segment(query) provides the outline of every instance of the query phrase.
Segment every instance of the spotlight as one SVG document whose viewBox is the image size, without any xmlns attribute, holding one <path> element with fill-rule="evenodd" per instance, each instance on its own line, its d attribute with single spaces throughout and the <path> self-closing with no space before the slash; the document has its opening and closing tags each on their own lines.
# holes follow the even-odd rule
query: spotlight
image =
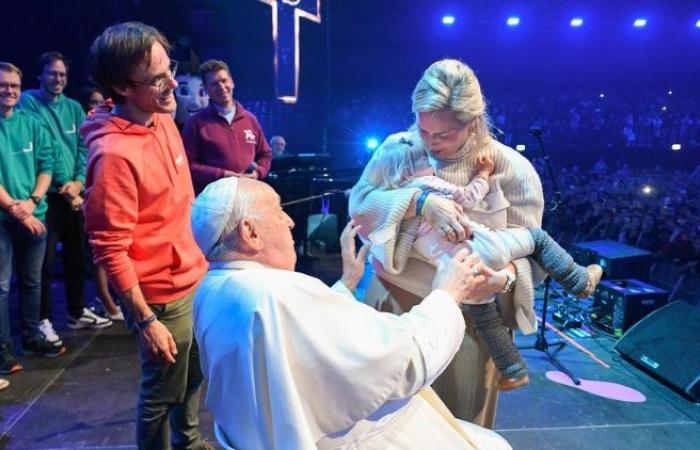
<svg viewBox="0 0 700 450">
<path fill-rule="evenodd" d="M 667 109 L 667 107 L 666 106 L 662 106 L 661 110 L 664 111 L 668 110 Z"/>
<path fill-rule="evenodd" d="M 448 26 L 452 26 L 455 22 L 455 17 L 452 15 L 446 15 L 442 17 L 442 24 Z"/>
<path fill-rule="evenodd" d="M 605 98 L 605 94 L 604 93 L 600 93 L 599 96 L 600 99 Z"/>
<path fill-rule="evenodd" d="M 369 150 L 374 150 L 379 146 L 379 142 L 377 138 L 371 137 L 372 138 L 368 138 L 366 142 L 366 145 Z"/>
<path fill-rule="evenodd" d="M 695 24 L 696 28 L 700 28 L 700 19 L 698 20 L 697 20 Z"/>
<path fill-rule="evenodd" d="M 520 23 L 520 18 L 516 16 L 509 16 L 507 20 L 507 25 L 511 27 L 514 27 L 519 25 Z"/>
<path fill-rule="evenodd" d="M 524 152 L 526 150 L 526 146 L 523 144 L 517 144 L 516 146 L 516 150 L 520 152 Z"/>
<path fill-rule="evenodd" d="M 653 190 L 653 189 L 650 185 L 646 185 L 642 187 L 642 193 L 646 195 L 648 195 L 652 194 Z"/>
<path fill-rule="evenodd" d="M 673 91 L 671 90 L 669 90 L 668 93 L 669 97 L 671 95 L 673 95 Z"/>
<path fill-rule="evenodd" d="M 638 18 L 633 22 L 633 26 L 637 28 L 642 28 L 646 26 L 647 24 L 647 19 L 645 18 Z"/>
<path fill-rule="evenodd" d="M 579 17 L 576 17 L 572 19 L 570 23 L 571 27 L 581 27 L 583 24 L 583 19 Z"/>
<path fill-rule="evenodd" d="M 676 143 L 671 145 L 671 150 L 674 151 L 680 151 L 682 147 L 680 143 Z"/>
</svg>

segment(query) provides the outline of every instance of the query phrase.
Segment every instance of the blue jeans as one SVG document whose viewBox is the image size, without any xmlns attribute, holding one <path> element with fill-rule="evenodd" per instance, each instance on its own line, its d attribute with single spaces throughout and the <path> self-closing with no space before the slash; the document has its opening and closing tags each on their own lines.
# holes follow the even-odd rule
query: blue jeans
<svg viewBox="0 0 700 450">
<path fill-rule="evenodd" d="M 38 328 L 41 293 L 41 270 L 44 258 L 46 243 L 46 236 L 34 236 L 23 226 L 19 222 L 13 221 L 0 221 L 0 343 L 11 343 L 11 334 L 9 314 L 9 297 L 14 257 L 19 283 L 19 293 L 21 309 L 21 325 L 23 336 L 27 338 L 36 337 L 40 335 Z"/>
</svg>

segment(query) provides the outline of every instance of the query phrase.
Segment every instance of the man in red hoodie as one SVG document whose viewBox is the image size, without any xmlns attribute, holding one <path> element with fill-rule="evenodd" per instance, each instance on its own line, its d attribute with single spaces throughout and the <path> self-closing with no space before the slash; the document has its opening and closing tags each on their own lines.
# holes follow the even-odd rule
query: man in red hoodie
<svg viewBox="0 0 700 450">
<path fill-rule="evenodd" d="M 101 90 L 113 99 L 86 119 L 80 130 L 89 149 L 84 210 L 87 230 L 96 262 L 105 268 L 112 284 L 120 292 L 131 322 L 138 331 L 142 375 L 137 424 L 138 448 L 143 449 L 168 448 L 168 422 L 171 429 L 172 447 L 178 449 L 209 448 L 201 439 L 197 416 L 202 379 L 197 346 L 193 339 L 191 310 L 194 290 L 206 271 L 206 263 L 193 238 L 190 223 L 190 210 L 194 195 L 187 160 L 181 139 L 171 114 L 177 108 L 173 92 L 178 85 L 174 78 L 177 64 L 168 57 L 169 44 L 159 30 L 141 23 L 129 22 L 108 27 L 93 43 L 90 53 L 90 75 Z"/>
</svg>

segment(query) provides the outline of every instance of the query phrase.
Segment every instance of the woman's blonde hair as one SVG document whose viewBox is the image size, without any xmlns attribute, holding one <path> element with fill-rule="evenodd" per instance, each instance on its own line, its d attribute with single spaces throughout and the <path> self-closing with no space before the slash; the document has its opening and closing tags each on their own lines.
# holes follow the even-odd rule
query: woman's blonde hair
<svg viewBox="0 0 700 450">
<path fill-rule="evenodd" d="M 364 171 L 363 176 L 368 183 L 378 188 L 390 190 L 395 189 L 404 184 L 406 180 L 415 174 L 415 162 L 422 158 L 428 158 L 427 154 L 421 143 L 413 141 L 410 133 L 400 132 L 389 136 L 375 151 L 373 157 L 368 163 Z"/>
<path fill-rule="evenodd" d="M 486 143 L 492 139 L 490 119 L 486 110 L 486 102 L 482 94 L 479 82 L 471 68 L 460 61 L 452 59 L 444 59 L 434 63 L 426 70 L 414 89 L 412 96 L 412 110 L 416 115 L 421 112 L 429 112 L 446 110 L 455 112 L 459 121 L 465 124 L 474 123 L 474 134 L 478 143 Z"/>
</svg>

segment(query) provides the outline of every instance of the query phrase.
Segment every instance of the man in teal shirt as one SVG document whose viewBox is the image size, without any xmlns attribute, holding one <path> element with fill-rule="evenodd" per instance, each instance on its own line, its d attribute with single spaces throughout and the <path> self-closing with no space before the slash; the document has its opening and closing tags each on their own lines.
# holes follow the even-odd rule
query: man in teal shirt
<svg viewBox="0 0 700 450">
<path fill-rule="evenodd" d="M 48 206 L 46 222 L 48 233 L 45 258 L 42 273 L 41 316 L 40 329 L 49 341 L 58 345 L 62 344 L 51 323 L 51 283 L 57 243 L 61 240 L 69 327 L 73 329 L 90 328 L 98 329 L 111 326 L 111 320 L 98 316 L 85 307 L 84 291 L 85 269 L 85 241 L 82 210 L 82 192 L 85 180 L 87 150 L 78 131 L 85 117 L 83 110 L 79 103 L 63 95 L 67 82 L 67 63 L 64 56 L 57 52 L 46 52 L 39 57 L 40 81 L 39 89 L 29 90 L 22 95 L 19 107 L 36 113 L 44 120 L 56 145 L 53 180 L 47 196 Z"/>
<path fill-rule="evenodd" d="M 18 277 L 22 319 L 22 347 L 25 354 L 36 354 L 52 357 L 60 356 L 66 348 L 48 343 L 39 329 L 39 315 L 41 288 L 41 270 L 46 244 L 46 230 L 44 222 L 47 206 L 44 198 L 51 182 L 53 163 L 53 143 L 47 130 L 39 118 L 31 112 L 16 110 L 15 107 L 20 97 L 21 71 L 10 63 L 0 62 L 0 374 L 9 374 L 23 369 L 12 354 L 11 335 L 9 319 L 9 296 L 14 257 Z"/>
</svg>

